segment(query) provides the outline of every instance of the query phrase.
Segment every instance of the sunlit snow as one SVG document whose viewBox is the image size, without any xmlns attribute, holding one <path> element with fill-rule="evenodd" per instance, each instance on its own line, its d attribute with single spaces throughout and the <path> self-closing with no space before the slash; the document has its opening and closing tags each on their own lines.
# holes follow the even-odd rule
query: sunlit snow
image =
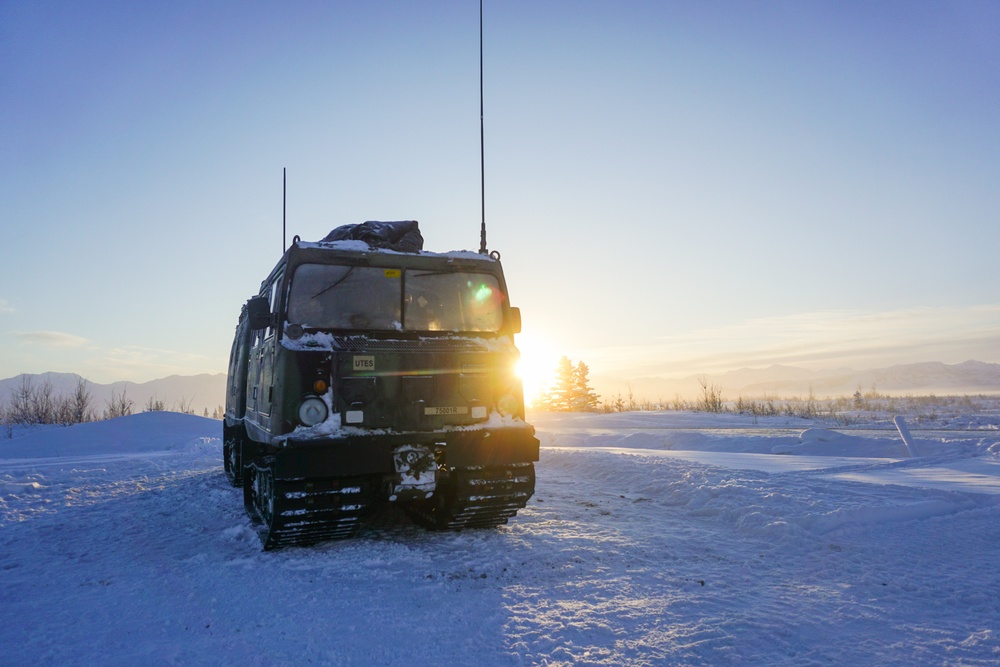
<svg viewBox="0 0 1000 667">
<path fill-rule="evenodd" d="M 241 492 L 229 486 L 221 469 L 221 422 L 176 413 L 146 413 L 115 420 L 27 432 L 0 441 L 0 652 L 2 664 L 634 665 L 995 664 L 1000 656 L 1000 571 L 995 562 L 1000 542 L 1000 434 L 994 419 L 962 418 L 963 427 L 928 431 L 910 423 L 916 456 L 910 456 L 892 426 L 844 429 L 818 421 L 680 413 L 532 416 L 542 442 L 536 495 L 509 525 L 498 530 L 434 533 L 416 527 L 395 510 L 374 516 L 357 539 L 264 553 L 243 509 Z"/>
</svg>

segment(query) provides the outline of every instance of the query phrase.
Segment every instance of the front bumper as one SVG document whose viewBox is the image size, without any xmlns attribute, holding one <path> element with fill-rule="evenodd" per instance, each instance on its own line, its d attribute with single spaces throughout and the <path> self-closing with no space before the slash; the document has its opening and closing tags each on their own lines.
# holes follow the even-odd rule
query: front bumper
<svg viewBox="0 0 1000 667">
<path fill-rule="evenodd" d="M 403 445 L 417 445 L 440 450 L 443 455 L 442 463 L 453 468 L 512 464 L 538 461 L 539 455 L 539 442 L 531 425 L 525 425 L 471 430 L 362 434 L 355 434 L 319 439 L 299 440 L 289 439 L 275 453 L 275 477 L 282 479 L 353 476 L 396 472 L 392 453 Z"/>
</svg>

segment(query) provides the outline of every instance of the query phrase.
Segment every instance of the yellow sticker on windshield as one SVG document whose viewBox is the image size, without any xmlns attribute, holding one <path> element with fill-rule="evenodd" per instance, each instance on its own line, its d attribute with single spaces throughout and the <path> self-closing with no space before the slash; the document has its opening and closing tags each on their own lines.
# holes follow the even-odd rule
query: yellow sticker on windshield
<svg viewBox="0 0 1000 667">
<path fill-rule="evenodd" d="M 401 274 L 401 269 L 384 269 L 384 276 L 387 278 L 400 278 Z"/>
</svg>

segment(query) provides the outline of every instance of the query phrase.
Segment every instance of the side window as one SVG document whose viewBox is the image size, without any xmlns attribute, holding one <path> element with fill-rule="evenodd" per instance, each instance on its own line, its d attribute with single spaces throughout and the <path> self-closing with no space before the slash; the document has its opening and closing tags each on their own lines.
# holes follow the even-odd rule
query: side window
<svg viewBox="0 0 1000 667">
<path fill-rule="evenodd" d="M 251 336 L 251 346 L 255 347 L 259 346 L 270 332 L 270 327 L 262 329 L 254 330 Z M 266 290 L 262 290 L 261 296 L 267 296 L 270 300 L 270 285 Z"/>
<path fill-rule="evenodd" d="M 272 314 L 272 324 L 266 328 L 253 332 L 252 339 L 252 346 L 255 347 L 262 343 L 266 338 L 270 337 L 277 331 L 280 324 L 280 287 L 283 282 L 283 271 L 275 276 L 272 281 L 262 288 L 260 295 L 266 297 Z"/>
<path fill-rule="evenodd" d="M 267 328 L 267 336 L 271 336 L 277 331 L 280 324 L 280 294 L 279 289 L 283 282 L 283 272 L 276 275 L 269 288 L 269 293 L 268 297 L 271 308 L 272 320 L 273 325 Z"/>
<path fill-rule="evenodd" d="M 238 325 L 234 338 L 231 350 L 228 372 L 228 377 L 230 384 L 230 391 L 231 395 L 235 396 L 237 392 L 238 379 L 237 376 L 239 348 L 241 340 L 241 326 Z"/>
</svg>

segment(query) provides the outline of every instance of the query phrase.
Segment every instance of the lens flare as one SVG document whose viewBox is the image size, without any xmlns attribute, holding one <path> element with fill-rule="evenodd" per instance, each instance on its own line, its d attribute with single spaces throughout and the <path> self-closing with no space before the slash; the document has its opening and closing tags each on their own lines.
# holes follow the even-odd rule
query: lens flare
<svg viewBox="0 0 1000 667">
<path fill-rule="evenodd" d="M 480 285 L 474 294 L 474 298 L 477 302 L 482 303 L 492 299 L 493 291 L 489 286 L 485 285 Z"/>
<path fill-rule="evenodd" d="M 525 402 L 530 404 L 548 389 L 554 381 L 556 369 L 560 355 L 557 348 L 542 334 L 530 331 L 523 332 L 516 337 L 516 342 L 521 354 L 516 367 L 517 374 L 522 380 Z"/>
</svg>

